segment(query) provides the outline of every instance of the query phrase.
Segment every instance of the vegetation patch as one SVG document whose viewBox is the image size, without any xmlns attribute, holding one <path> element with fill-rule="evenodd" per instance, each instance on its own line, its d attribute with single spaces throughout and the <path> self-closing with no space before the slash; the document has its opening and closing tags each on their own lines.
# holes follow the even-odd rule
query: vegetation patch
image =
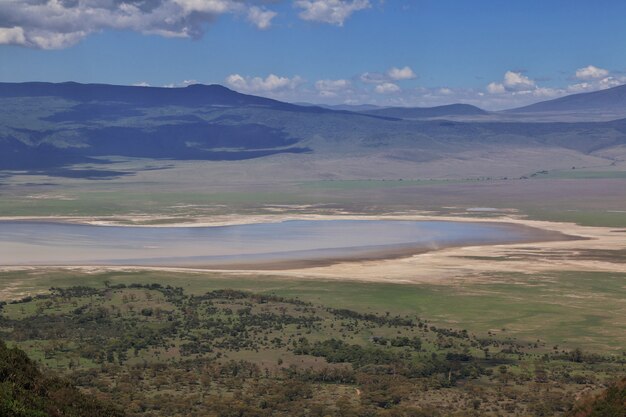
<svg viewBox="0 0 626 417">
<path fill-rule="evenodd" d="M 2 304 L 0 335 L 8 344 L 21 348 L 47 368 L 52 368 L 74 382 L 88 396 L 118 403 L 129 416 L 327 416 L 564 415 L 574 410 L 575 396 L 582 390 L 599 391 L 618 376 L 626 363 L 623 355 L 607 355 L 553 346 L 541 341 L 524 341 L 490 332 L 484 335 L 456 327 L 441 327 L 417 315 L 340 308 L 269 293 L 264 294 L 228 289 L 189 293 L 182 288 L 154 283 L 125 284 L 106 282 L 100 287 L 80 286 L 55 288 L 38 295 Z"/>
</svg>

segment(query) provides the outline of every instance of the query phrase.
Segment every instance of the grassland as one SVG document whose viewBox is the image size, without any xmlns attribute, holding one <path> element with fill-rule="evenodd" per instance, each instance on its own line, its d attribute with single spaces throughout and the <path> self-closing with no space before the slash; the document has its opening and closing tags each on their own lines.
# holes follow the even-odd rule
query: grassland
<svg viewBox="0 0 626 417">
<path fill-rule="evenodd" d="M 361 214 L 399 213 L 428 211 L 434 214 L 474 216 L 490 216 L 494 213 L 466 211 L 478 207 L 488 207 L 538 220 L 577 222 L 582 225 L 624 227 L 626 223 L 626 180 L 623 176 L 625 171 L 594 171 L 574 170 L 558 172 L 553 171 L 527 179 L 511 178 L 436 179 L 420 178 L 305 180 L 273 180 L 266 178 L 274 171 L 255 173 L 252 161 L 251 169 L 235 163 L 215 166 L 204 163 L 177 163 L 167 169 L 140 172 L 136 175 L 103 181 L 17 175 L 0 180 L 0 217 L 15 216 L 69 216 L 118 218 L 122 221 L 132 216 L 159 217 L 166 222 L 173 218 L 193 220 L 198 217 L 218 215 L 297 213 L 321 214 L 335 212 Z M 237 177 L 239 171 L 248 169 L 252 171 L 249 177 Z M 129 169 L 139 162 L 121 164 Z"/>
<path fill-rule="evenodd" d="M 87 393 L 120 404 L 129 416 L 409 416 L 435 416 L 564 415 L 575 408 L 576 398 L 583 386 L 589 394 L 598 391 L 618 377 L 625 363 L 622 355 L 600 353 L 553 345 L 543 340 L 523 340 L 502 329 L 484 333 L 465 330 L 459 322 L 452 326 L 439 325 L 415 311 L 415 303 L 432 298 L 431 308 L 437 301 L 436 288 L 419 289 L 422 294 L 390 302 L 400 296 L 400 288 L 323 286 L 313 283 L 295 283 L 291 286 L 264 280 L 255 285 L 256 293 L 220 289 L 206 292 L 206 284 L 189 285 L 189 290 L 158 284 L 121 284 L 119 280 L 157 279 L 147 274 L 96 274 L 89 284 L 102 284 L 96 289 L 86 286 L 59 288 L 0 306 L 0 336 L 50 368 L 54 368 L 75 381 Z M 246 288 L 254 283 L 239 279 L 228 282 Z M 224 282 L 209 278 L 209 285 L 224 287 Z"/>
<path fill-rule="evenodd" d="M 582 392 L 596 392 L 623 375 L 626 344 L 626 270 L 623 251 L 586 247 L 582 242 L 576 259 L 612 263 L 614 272 L 556 270 L 528 273 L 498 271 L 498 265 L 511 264 L 512 257 L 531 266 L 540 256 L 557 263 L 566 253 L 558 248 L 545 253 L 529 250 L 479 254 L 493 269 L 474 273 L 473 279 L 405 284 L 364 282 L 357 276 L 348 281 L 305 278 L 274 273 L 252 274 L 139 270 L 31 269 L 0 272 L 0 302 L 49 292 L 50 287 L 97 287 L 100 295 L 53 300 L 49 307 L 44 298 L 4 306 L 3 317 L 14 322 L 2 328 L 4 338 L 26 350 L 34 358 L 78 381 L 83 390 L 98 396 L 123 398 L 130 415 L 228 415 L 207 413 L 208 407 L 260 406 L 258 398 L 294 395 L 295 403 L 275 403 L 284 415 L 298 415 L 291 406 L 313 415 L 356 415 L 355 407 L 373 405 L 373 392 L 389 393 L 389 385 L 408 386 L 415 395 L 401 398 L 394 406 L 409 407 L 393 415 L 391 408 L 376 411 L 388 416 L 403 415 L 458 415 L 564 415 Z M 0 179 L 0 216 L 67 216 L 127 223 L 191 222 L 218 216 L 308 214 L 430 214 L 480 218 L 504 215 L 626 229 L 626 181 L 621 171 L 562 170 L 527 178 L 460 178 L 312 179 L 293 179 L 268 182 L 266 178 L 222 177 L 220 170 L 237 173 L 241 165 L 178 164 L 174 167 L 105 181 L 18 175 Z M 149 332 L 168 326 L 140 314 L 146 307 L 174 311 L 178 319 L 192 320 L 182 305 L 171 305 L 157 292 L 147 301 L 145 289 L 111 289 L 119 284 L 180 286 L 186 297 L 227 288 L 312 303 L 314 314 L 324 319 L 318 330 L 289 328 L 266 334 L 292 346 L 298 331 L 314 342 L 333 337 L 364 348 L 377 348 L 370 338 L 374 335 L 419 337 L 423 344 L 420 352 L 410 352 L 415 363 L 427 363 L 428 357 L 471 352 L 469 363 L 492 371 L 471 376 L 438 372 L 424 379 L 373 377 L 373 369 L 394 374 L 387 368 L 362 368 L 311 354 L 296 355 L 292 349 L 267 345 L 258 351 L 249 347 L 216 349 L 206 354 L 181 355 L 181 347 L 203 337 L 197 322 L 185 321 L 180 334 L 168 340 L 169 348 L 157 350 L 113 349 L 112 363 L 94 342 L 99 338 L 68 335 L 60 345 L 33 335 L 10 332 L 13 325 L 40 330 L 55 320 L 70 324 L 82 318 L 72 312 L 85 306 L 84 312 L 108 311 L 107 316 L 127 330 L 134 326 Z M 349 321 L 328 314 L 328 308 L 347 309 L 358 313 L 418 318 L 439 329 L 468 330 L 472 340 L 448 336 L 452 345 L 439 344 L 435 334 L 405 328 L 351 327 Z M 471 344 L 493 339 L 500 345 L 490 347 L 504 363 L 485 362 L 484 352 Z M 318 381 L 324 366 L 350 372 L 346 380 Z M 227 362 L 231 359 L 253 373 L 235 378 Z M 278 389 L 278 385 L 298 387 L 295 394 Z M 80 355 L 97 350 L 97 361 Z M 201 314 L 200 323 L 211 323 L 214 318 Z M 127 308 L 131 293 L 136 297 L 132 311 Z M 330 327 L 333 322 L 346 330 L 341 333 Z M 270 305 L 270 311 L 279 312 L 281 305 Z M 405 354 L 404 350 L 393 347 L 389 351 Z M 192 375 L 211 375 L 201 381 Z M 143 339 L 131 331 L 129 338 Z M 250 343 L 250 335 L 239 338 Z"/>
<path fill-rule="evenodd" d="M 482 334 L 490 332 L 525 340 L 541 339 L 548 343 L 598 352 L 621 353 L 626 345 L 626 274 L 606 273 L 559 272 L 536 275 L 516 274 L 495 274 L 473 282 L 435 285 L 384 284 L 322 280 L 301 280 L 277 277 L 211 273 L 182 273 L 158 271 L 108 272 L 85 273 L 81 271 L 35 271 L 0 272 L 0 287 L 4 289 L 3 298 L 16 297 L 45 292 L 50 286 L 61 287 L 81 285 L 103 288 L 106 283 L 157 283 L 181 287 L 190 294 L 199 294 L 209 291 L 226 288 L 300 299 L 333 307 L 343 307 L 366 312 L 389 312 L 395 314 L 418 314 L 439 325 L 463 328 Z"/>
</svg>

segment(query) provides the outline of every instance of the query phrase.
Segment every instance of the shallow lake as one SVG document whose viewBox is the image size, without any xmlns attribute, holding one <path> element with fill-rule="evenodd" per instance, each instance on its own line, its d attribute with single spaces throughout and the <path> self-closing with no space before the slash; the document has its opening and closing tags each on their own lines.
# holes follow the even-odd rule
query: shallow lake
<svg viewBox="0 0 626 417">
<path fill-rule="evenodd" d="M 554 234 L 542 230 L 505 223 L 433 221 L 369 220 L 295 220 L 273 223 L 202 227 L 146 227 L 102 226 L 32 221 L 0 221 L 0 265 L 108 265 L 233 267 L 252 268 L 259 265 L 280 262 L 316 262 L 393 257 L 451 246 L 478 245 L 555 240 Z"/>
</svg>

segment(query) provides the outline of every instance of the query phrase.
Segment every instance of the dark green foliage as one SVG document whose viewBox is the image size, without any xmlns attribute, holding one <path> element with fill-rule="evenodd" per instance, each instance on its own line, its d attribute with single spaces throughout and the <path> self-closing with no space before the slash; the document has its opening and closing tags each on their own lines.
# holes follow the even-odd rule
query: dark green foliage
<svg viewBox="0 0 626 417">
<path fill-rule="evenodd" d="M 546 351 L 534 344 L 488 334 L 478 337 L 464 330 L 438 327 L 418 317 L 334 309 L 294 299 L 227 289 L 189 296 L 180 288 L 155 284 L 106 285 L 102 288 L 56 288 L 48 293 L 4 305 L 0 319 L 0 333 L 6 340 L 21 346 L 92 395 L 121 406 L 132 417 L 208 416 L 311 417 L 336 416 L 373 417 L 436 416 L 563 415 L 571 409 L 583 385 L 598 387 L 604 382 L 599 375 L 616 375 L 625 363 L 622 356 L 604 356 L 576 350 Z M 74 416 L 73 409 L 83 410 L 91 404 L 80 392 L 60 380 L 43 377 L 32 363 L 19 354 L 12 362 L 28 364 L 19 375 L 32 375 L 15 385 L 1 385 L 5 407 L 22 407 L 8 399 L 17 392 L 57 393 L 49 401 L 78 397 L 57 416 Z M 27 407 L 44 407 L 34 395 Z M 34 416 L 38 414 L 6 414 L 1 415 Z M 3 368 L 3 379 L 12 368 Z"/>
<path fill-rule="evenodd" d="M 377 348 L 365 347 L 358 345 L 351 345 L 336 339 L 331 339 L 310 345 L 308 341 L 304 338 L 300 340 L 300 344 L 295 350 L 295 354 L 310 355 L 318 357 L 324 357 L 329 363 L 341 363 L 343 362 L 350 363 L 356 368 L 368 365 L 379 365 L 390 364 L 398 361 L 397 355 L 391 352 Z"/>
<path fill-rule="evenodd" d="M 607 390 L 597 397 L 580 404 L 571 415 L 571 417 L 626 417 L 626 378 L 610 386 Z"/>
<path fill-rule="evenodd" d="M 0 340 L 0 416 L 7 417 L 42 417 L 46 416 L 71 417 L 122 417 L 124 413 L 110 406 L 106 405 L 92 397 L 81 393 L 67 381 L 54 376 L 44 375 L 22 350 L 15 348 L 9 348 Z"/>
</svg>

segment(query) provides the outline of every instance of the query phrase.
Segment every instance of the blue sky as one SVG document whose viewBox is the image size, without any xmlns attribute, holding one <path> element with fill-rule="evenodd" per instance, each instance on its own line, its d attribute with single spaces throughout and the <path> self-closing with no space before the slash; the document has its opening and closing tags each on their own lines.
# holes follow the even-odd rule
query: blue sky
<svg viewBox="0 0 626 417">
<path fill-rule="evenodd" d="M 626 82 L 626 2 L 619 0 L 549 0 L 537 1 L 455 0 L 148 0 L 1 0 L 0 5 L 0 81 L 73 81 L 160 86 L 184 86 L 190 83 L 221 83 L 240 91 L 291 101 L 326 103 L 372 103 L 384 105 L 435 105 L 461 101 L 495 109 L 535 102 L 567 94 L 615 86 Z"/>
</svg>

